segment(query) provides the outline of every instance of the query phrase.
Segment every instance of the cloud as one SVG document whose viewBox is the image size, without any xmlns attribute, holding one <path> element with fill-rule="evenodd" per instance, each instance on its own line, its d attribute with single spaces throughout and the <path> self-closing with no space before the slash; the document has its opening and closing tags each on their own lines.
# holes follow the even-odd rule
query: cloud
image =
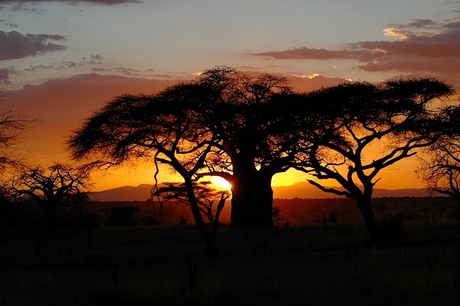
<svg viewBox="0 0 460 306">
<path fill-rule="evenodd" d="M 74 5 L 82 4 L 103 5 L 109 6 L 110 5 L 116 5 L 132 3 L 143 3 L 139 0 L 0 0 L 0 9 L 8 9 L 14 11 L 28 11 L 41 14 L 41 10 L 36 7 L 36 4 L 42 2 L 57 2 L 66 3 Z"/>
<path fill-rule="evenodd" d="M 8 60 L 24 58 L 30 56 L 35 56 L 39 54 L 44 54 L 48 52 L 63 51 L 67 49 L 66 46 L 48 42 L 51 41 L 66 41 L 65 37 L 60 35 L 38 34 L 22 34 L 16 31 L 6 32 L 0 30 L 0 45 L 3 46 L 0 55 L 0 60 Z"/>
<path fill-rule="evenodd" d="M 372 60 L 378 57 L 383 55 L 380 50 L 367 50 L 363 49 L 359 50 L 352 46 L 349 48 L 345 48 L 341 50 L 311 49 L 313 48 L 303 47 L 295 48 L 291 50 L 281 51 L 274 51 L 254 54 L 258 56 L 262 56 L 271 57 L 277 59 L 305 59 L 318 60 L 341 59 L 356 59 L 360 61 Z"/>
<path fill-rule="evenodd" d="M 277 59 L 320 60 L 340 59 L 347 60 L 351 59 L 363 63 L 357 68 L 371 72 L 387 71 L 432 73 L 458 79 L 457 75 L 460 70 L 460 16 L 440 22 L 428 19 L 415 19 L 406 24 L 394 24 L 383 30 L 386 36 L 396 37 L 396 40 L 366 41 L 350 43 L 340 50 L 314 49 L 306 47 L 301 47 L 283 51 L 274 51 L 258 53 L 254 55 Z"/>
<path fill-rule="evenodd" d="M 8 22 L 5 20 L 0 20 L 1 23 L 5 26 L 11 28 L 17 28 L 18 26 L 17 24 Z"/>
<path fill-rule="evenodd" d="M 127 3 L 141 3 L 141 1 L 137 0 L 0 0 L 1 5 L 2 4 L 18 4 L 20 5 L 26 3 L 33 3 L 33 4 L 41 2 L 58 2 L 74 4 L 81 3 L 97 4 L 102 5 L 113 5 Z"/>
<path fill-rule="evenodd" d="M 0 68 L 0 86 L 0 90 L 4 88 L 1 88 L 1 87 L 5 85 L 9 86 L 13 84 L 10 81 L 10 75 L 18 75 L 18 72 L 14 69 L 16 68 L 9 66 L 11 67 L 6 67 Z"/>
</svg>

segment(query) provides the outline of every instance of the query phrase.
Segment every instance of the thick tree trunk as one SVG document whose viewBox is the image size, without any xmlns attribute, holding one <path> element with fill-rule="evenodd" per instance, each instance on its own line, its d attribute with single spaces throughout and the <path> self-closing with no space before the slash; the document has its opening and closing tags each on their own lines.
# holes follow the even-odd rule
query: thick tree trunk
<svg viewBox="0 0 460 306">
<path fill-rule="evenodd" d="M 231 225 L 240 227 L 249 226 L 273 226 L 272 208 L 273 202 L 273 192 L 271 184 L 272 175 L 257 171 L 254 169 L 246 168 L 239 171 L 234 171 L 232 185 Z"/>
<path fill-rule="evenodd" d="M 369 197 L 363 197 L 356 202 L 358 202 L 358 206 L 363 216 L 365 223 L 367 227 L 370 238 L 372 242 L 379 242 L 381 238 L 381 234 L 382 234 L 381 228 L 378 223 L 373 212 L 371 204 L 371 198 Z"/>
</svg>

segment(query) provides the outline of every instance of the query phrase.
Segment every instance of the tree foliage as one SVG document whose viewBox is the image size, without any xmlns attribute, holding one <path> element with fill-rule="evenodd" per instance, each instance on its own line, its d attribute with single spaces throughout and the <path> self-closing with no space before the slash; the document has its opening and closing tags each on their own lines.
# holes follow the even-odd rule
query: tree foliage
<svg viewBox="0 0 460 306">
<path fill-rule="evenodd" d="M 446 132 L 439 140 L 425 150 L 421 158 L 421 165 L 418 171 L 420 178 L 425 182 L 428 189 L 435 193 L 440 193 L 453 197 L 460 205 L 460 124 L 458 120 L 460 113 L 460 107 L 448 107 L 445 111 L 445 115 L 447 119 Z"/>
<path fill-rule="evenodd" d="M 27 118 L 21 114 L 10 110 L 0 113 L 0 170 L 2 173 L 2 178 L 4 174 L 3 172 L 9 167 L 15 167 L 21 164 L 21 157 L 15 154 L 14 148 L 19 142 L 18 138 L 19 134 L 34 120 Z"/>
<path fill-rule="evenodd" d="M 45 169 L 39 166 L 35 167 L 24 168 L 17 178 L 12 179 L 12 188 L 16 196 L 22 199 L 29 200 L 37 203 L 45 210 L 49 210 L 57 207 L 68 206 L 85 198 L 84 192 L 90 185 L 89 172 L 84 168 L 78 168 L 68 165 L 60 163 L 56 163 Z"/>
<path fill-rule="evenodd" d="M 444 132 L 444 119 L 443 112 L 432 104 L 439 99 L 453 95 L 452 87 L 433 79 L 413 79 L 409 80 L 394 80 L 385 82 L 379 85 L 363 82 L 350 83 L 328 88 L 324 88 L 310 94 L 307 99 L 316 106 L 309 109 L 310 115 L 313 110 L 318 121 L 314 127 L 308 121 L 306 130 L 302 130 L 302 120 L 299 121 L 299 137 L 306 146 L 300 151 L 294 167 L 317 178 L 308 182 L 324 191 L 349 197 L 356 200 L 372 237 L 378 236 L 379 228 L 372 210 L 371 203 L 373 188 L 380 179 L 379 174 L 382 170 L 404 159 L 415 155 L 419 150 L 435 143 Z M 325 187 L 319 182 L 326 179 L 335 180 L 343 189 Z"/>
</svg>

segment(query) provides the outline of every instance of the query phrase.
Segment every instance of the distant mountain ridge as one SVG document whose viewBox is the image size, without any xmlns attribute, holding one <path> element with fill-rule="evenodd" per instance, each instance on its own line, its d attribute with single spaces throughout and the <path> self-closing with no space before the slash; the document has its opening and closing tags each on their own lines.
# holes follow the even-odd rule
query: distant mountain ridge
<svg viewBox="0 0 460 306">
<path fill-rule="evenodd" d="M 89 193 L 90 199 L 96 201 L 144 201 L 150 198 L 150 192 L 153 186 L 152 184 L 142 184 L 135 187 L 131 186 L 124 186 L 97 192 L 93 192 Z M 322 192 L 322 191 L 306 182 L 299 182 L 289 186 L 273 186 L 274 198 L 286 199 L 297 198 L 335 198 L 340 197 L 334 194 Z M 374 189 L 373 197 L 377 198 L 382 197 L 425 197 L 430 195 L 426 189 L 421 188 L 387 189 L 378 189 Z"/>
</svg>

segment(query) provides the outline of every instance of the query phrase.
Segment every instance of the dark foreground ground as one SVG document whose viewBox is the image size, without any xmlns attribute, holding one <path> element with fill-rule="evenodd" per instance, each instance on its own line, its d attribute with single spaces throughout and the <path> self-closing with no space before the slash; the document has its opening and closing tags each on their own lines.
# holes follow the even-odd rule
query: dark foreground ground
<svg viewBox="0 0 460 306">
<path fill-rule="evenodd" d="M 268 229 L 237 229 L 221 226 L 218 232 L 218 247 L 222 258 L 212 261 L 207 260 L 203 243 L 194 225 L 156 225 L 152 226 L 67 228 L 53 231 L 26 229 L 2 229 L 0 233 L 0 305 L 260 305 L 458 305 L 458 295 L 460 291 L 459 270 L 460 257 L 459 238 L 460 223 L 451 217 L 406 220 L 393 229 L 396 236 L 391 243 L 378 247 L 366 244 L 366 228 L 360 223 L 340 223 L 340 213 L 337 223 L 316 224 L 316 223 Z M 387 213 L 391 212 L 391 204 L 384 207 Z"/>
</svg>

